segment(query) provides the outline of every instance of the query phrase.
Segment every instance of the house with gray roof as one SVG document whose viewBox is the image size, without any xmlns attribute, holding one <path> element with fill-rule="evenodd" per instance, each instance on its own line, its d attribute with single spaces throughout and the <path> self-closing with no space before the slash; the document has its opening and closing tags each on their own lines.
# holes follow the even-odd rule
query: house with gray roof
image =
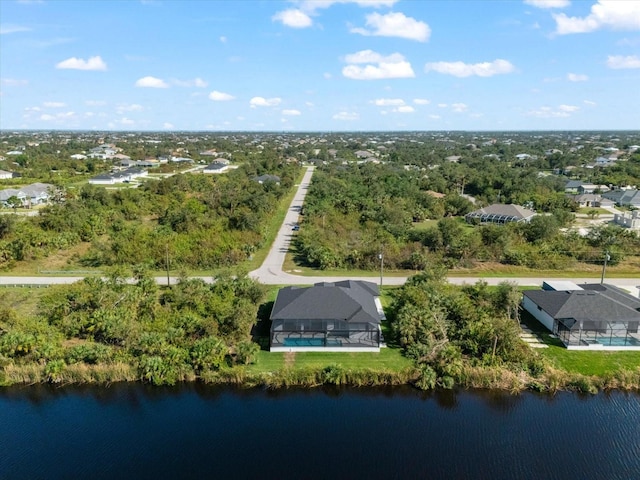
<svg viewBox="0 0 640 480">
<path fill-rule="evenodd" d="M 640 299 L 615 286 L 606 284 L 584 284 L 579 286 L 574 284 L 571 288 L 562 286 L 558 289 L 548 285 L 546 290 L 531 290 L 523 292 L 522 307 L 559 338 L 568 349 L 635 350 L 640 351 L 640 337 L 638 330 L 640 323 Z"/>
<path fill-rule="evenodd" d="M 310 287 L 291 286 L 280 289 L 271 311 L 270 348 L 271 352 L 308 351 L 326 351 L 378 352 L 382 342 L 380 323 L 384 316 L 379 299 L 380 293 L 377 285 L 371 282 L 347 280 L 333 283 L 323 282 Z"/>
<path fill-rule="evenodd" d="M 203 173 L 208 174 L 217 174 L 222 173 L 228 170 L 229 166 L 227 161 L 223 162 L 215 161 L 203 168 Z"/>
<path fill-rule="evenodd" d="M 634 189 L 620 189 L 603 193 L 602 196 L 609 199 L 613 201 L 617 204 L 621 206 L 630 206 L 640 208 L 640 190 Z"/>
<path fill-rule="evenodd" d="M 280 176 L 268 174 L 264 174 L 259 176 L 253 177 L 253 180 L 259 183 L 259 184 L 263 184 L 266 182 L 272 182 L 279 185 L 281 180 Z"/>
<path fill-rule="evenodd" d="M 31 206 L 36 205 L 47 204 L 52 194 L 57 188 L 53 185 L 45 183 L 34 183 L 21 188 L 21 189 L 25 194 L 27 200 Z"/>
<path fill-rule="evenodd" d="M 0 190 L 0 204 L 5 207 L 14 207 L 10 204 L 9 200 L 13 197 L 17 198 L 24 206 L 27 200 L 27 195 L 20 189 L 16 189 L 10 188 L 6 189 Z"/>
<path fill-rule="evenodd" d="M 536 214 L 535 212 L 520 206 L 512 204 L 492 204 L 492 205 L 482 208 L 465 215 L 465 222 L 473 224 L 504 224 L 514 222 L 529 222 Z"/>
</svg>

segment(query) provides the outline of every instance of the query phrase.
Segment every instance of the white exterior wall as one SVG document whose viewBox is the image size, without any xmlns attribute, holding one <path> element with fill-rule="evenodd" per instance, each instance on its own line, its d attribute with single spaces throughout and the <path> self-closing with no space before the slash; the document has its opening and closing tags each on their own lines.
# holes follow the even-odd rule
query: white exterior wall
<svg viewBox="0 0 640 480">
<path fill-rule="evenodd" d="M 554 328 L 555 326 L 555 320 L 547 313 L 539 308 L 532 300 L 525 296 L 523 296 L 522 307 L 533 316 L 551 332 L 556 333 Z"/>
</svg>

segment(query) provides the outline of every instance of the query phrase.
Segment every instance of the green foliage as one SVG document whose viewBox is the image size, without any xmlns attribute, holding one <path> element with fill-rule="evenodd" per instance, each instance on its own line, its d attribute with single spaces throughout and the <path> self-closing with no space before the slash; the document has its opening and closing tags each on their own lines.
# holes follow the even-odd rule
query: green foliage
<svg viewBox="0 0 640 480">
<path fill-rule="evenodd" d="M 395 292 L 388 316 L 392 323 L 392 332 L 409 357 L 415 361 L 420 371 L 420 376 L 416 383 L 419 388 L 430 389 L 437 385 L 449 388 L 462 377 L 466 365 L 503 365 L 508 368 L 527 369 L 534 375 L 539 375 L 544 368 L 539 360 L 519 338 L 518 307 L 521 296 L 515 284 L 504 283 L 494 289 L 488 289 L 487 284 L 482 282 L 460 288 L 448 285 L 437 271 L 412 277 L 403 287 Z"/>
</svg>

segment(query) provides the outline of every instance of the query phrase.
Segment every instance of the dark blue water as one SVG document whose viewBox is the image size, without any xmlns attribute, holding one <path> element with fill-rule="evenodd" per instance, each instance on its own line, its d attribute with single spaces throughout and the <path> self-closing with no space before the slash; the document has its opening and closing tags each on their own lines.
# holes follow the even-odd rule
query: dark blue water
<svg viewBox="0 0 640 480">
<path fill-rule="evenodd" d="M 206 478 L 327 479 L 376 478 L 543 479 L 640 479 L 640 396 L 618 393 L 585 397 L 566 393 L 550 397 L 528 393 L 516 396 L 492 392 L 443 392 L 427 395 L 407 388 L 354 390 L 268 391 L 191 386 L 171 389 L 149 388 L 139 385 L 118 385 L 107 388 L 74 388 L 26 387 L 0 390 L 0 479 L 151 478 Z"/>
</svg>

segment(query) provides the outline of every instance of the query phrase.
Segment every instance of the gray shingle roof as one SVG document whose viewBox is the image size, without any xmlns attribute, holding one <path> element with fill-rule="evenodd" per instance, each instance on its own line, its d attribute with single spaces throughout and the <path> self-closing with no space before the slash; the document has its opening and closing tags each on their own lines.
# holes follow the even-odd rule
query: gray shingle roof
<svg viewBox="0 0 640 480">
<path fill-rule="evenodd" d="M 380 323 L 380 319 L 374 298 L 379 295 L 378 287 L 374 283 L 348 280 L 334 283 L 320 283 L 313 286 L 304 288 L 292 286 L 283 288 L 279 291 L 271 313 L 271 320 L 309 320 L 316 319 L 329 320 L 333 319 L 342 320 L 352 323 Z"/>
<path fill-rule="evenodd" d="M 640 300 L 610 285 L 589 284 L 580 286 L 585 290 L 561 291 L 550 291 L 536 290 L 526 291 L 522 293 L 555 319 L 567 318 L 614 321 L 619 320 L 640 320 Z"/>
</svg>

